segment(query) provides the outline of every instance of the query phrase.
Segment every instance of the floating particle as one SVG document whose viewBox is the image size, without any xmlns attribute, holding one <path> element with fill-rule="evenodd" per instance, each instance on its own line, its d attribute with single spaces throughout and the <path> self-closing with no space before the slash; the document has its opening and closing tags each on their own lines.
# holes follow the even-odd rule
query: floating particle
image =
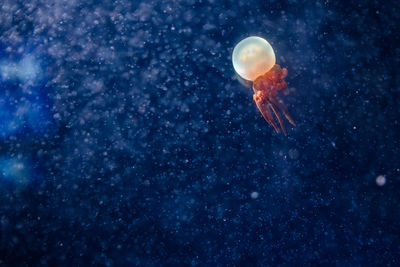
<svg viewBox="0 0 400 267">
<path fill-rule="evenodd" d="M 384 175 L 380 175 L 378 176 L 377 176 L 376 180 L 376 184 L 379 186 L 384 186 L 386 183 L 386 177 Z"/>
<path fill-rule="evenodd" d="M 255 191 L 251 193 L 251 198 L 253 199 L 257 199 L 259 195 L 259 193 Z"/>
</svg>

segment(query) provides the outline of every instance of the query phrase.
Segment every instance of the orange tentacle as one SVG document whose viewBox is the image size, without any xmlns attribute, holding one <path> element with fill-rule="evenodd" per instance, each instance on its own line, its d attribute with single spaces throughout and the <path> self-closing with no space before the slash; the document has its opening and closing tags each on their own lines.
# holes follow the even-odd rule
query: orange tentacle
<svg viewBox="0 0 400 267">
<path fill-rule="evenodd" d="M 294 126 L 296 126 L 296 124 L 287 109 L 283 102 L 277 97 L 273 98 L 271 98 L 271 102 L 278 107 L 278 108 L 285 116 L 290 123 Z"/>
<path fill-rule="evenodd" d="M 270 71 L 256 79 L 253 84 L 253 89 L 255 93 L 253 97 L 256 103 L 258 108 L 266 121 L 272 126 L 273 126 L 278 134 L 280 130 L 272 114 L 273 111 L 285 136 L 286 134 L 286 130 L 283 121 L 281 113 L 285 116 L 288 121 L 294 126 L 296 125 L 293 119 L 289 113 L 286 107 L 277 95 L 278 91 L 288 87 L 284 79 L 288 73 L 286 68 L 282 68 L 276 64 Z"/>
<path fill-rule="evenodd" d="M 275 131 L 278 133 L 280 133 L 279 127 L 277 125 L 268 106 L 268 105 L 262 97 L 258 94 L 260 92 L 258 92 L 253 95 L 253 98 L 260 112 L 264 118 L 267 122 L 269 124 L 274 127 Z"/>
<path fill-rule="evenodd" d="M 285 136 L 286 134 L 286 130 L 283 123 L 282 118 L 280 114 L 275 106 L 272 102 L 270 102 L 270 106 L 272 110 L 277 118 L 282 130 L 284 134 Z"/>
</svg>

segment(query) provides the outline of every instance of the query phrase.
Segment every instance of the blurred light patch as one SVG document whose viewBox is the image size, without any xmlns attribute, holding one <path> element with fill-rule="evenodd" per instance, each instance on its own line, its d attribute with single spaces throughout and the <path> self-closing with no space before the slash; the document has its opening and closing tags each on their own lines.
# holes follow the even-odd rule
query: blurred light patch
<svg viewBox="0 0 400 267">
<path fill-rule="evenodd" d="M 0 180 L 2 184 L 14 185 L 19 186 L 24 186 L 30 183 L 33 179 L 34 173 L 32 169 L 32 165 L 29 160 L 21 158 L 14 158 L 0 157 Z"/>
<path fill-rule="evenodd" d="M 43 135 L 52 125 L 51 106 L 44 87 L 41 84 L 43 80 L 42 70 L 38 61 L 31 55 L 25 55 L 19 60 L 13 61 L 9 59 L 0 60 L 0 75 L 1 79 L 0 84 L 0 140 L 5 139 L 13 135 L 19 135 L 19 137 L 31 137 L 33 132 L 34 136 Z"/>
<path fill-rule="evenodd" d="M 38 61 L 31 55 L 25 55 L 19 62 L 15 62 L 8 60 L 0 60 L 0 76 L 3 81 L 12 80 L 18 80 L 22 82 L 29 82 L 27 81 L 35 82 L 40 81 L 42 77 L 42 70 L 40 65 Z"/>
</svg>

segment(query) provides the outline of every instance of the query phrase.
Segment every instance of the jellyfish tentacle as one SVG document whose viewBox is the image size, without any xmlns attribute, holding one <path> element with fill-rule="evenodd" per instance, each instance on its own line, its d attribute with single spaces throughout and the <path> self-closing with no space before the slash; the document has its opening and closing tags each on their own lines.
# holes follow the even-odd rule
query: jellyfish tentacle
<svg viewBox="0 0 400 267">
<path fill-rule="evenodd" d="M 267 121 L 270 125 L 272 125 L 276 132 L 279 133 L 280 133 L 280 130 L 274 118 L 268 105 L 264 105 L 260 108 L 259 106 L 259 108 L 263 116 Z M 267 117 L 268 119 L 268 120 L 266 119 Z"/>
<path fill-rule="evenodd" d="M 281 68 L 281 79 L 284 79 L 287 75 L 288 73 L 287 68 Z"/>
<path fill-rule="evenodd" d="M 267 103 L 265 103 L 265 100 L 260 97 L 256 92 L 253 96 L 253 98 L 260 112 L 264 118 L 267 122 L 269 124 L 274 128 L 277 133 L 281 132 L 280 131 L 279 128 L 276 123 L 269 108 Z"/>
<path fill-rule="evenodd" d="M 276 106 L 279 108 L 279 109 L 284 115 L 290 123 L 294 126 L 296 126 L 296 124 L 288 111 L 286 107 L 279 97 L 274 97 L 276 98 L 271 98 L 271 102 Z"/>
<path fill-rule="evenodd" d="M 284 124 L 282 120 L 282 118 L 276 107 L 272 101 L 271 100 L 267 100 L 269 101 L 269 105 L 277 118 L 282 130 L 285 136 L 286 134 L 286 130 L 284 126 Z"/>
<path fill-rule="evenodd" d="M 287 68 L 282 68 L 276 64 L 271 70 L 262 76 L 258 77 L 253 83 L 254 96 L 253 96 L 255 103 L 256 101 L 257 106 L 264 118 L 270 125 L 274 127 L 275 130 L 278 134 L 281 130 L 285 135 L 287 134 L 283 119 L 284 116 L 293 126 L 297 126 L 294 121 L 283 102 L 280 99 L 278 95 L 279 91 L 286 89 L 287 85 L 284 79 L 287 75 Z"/>
</svg>

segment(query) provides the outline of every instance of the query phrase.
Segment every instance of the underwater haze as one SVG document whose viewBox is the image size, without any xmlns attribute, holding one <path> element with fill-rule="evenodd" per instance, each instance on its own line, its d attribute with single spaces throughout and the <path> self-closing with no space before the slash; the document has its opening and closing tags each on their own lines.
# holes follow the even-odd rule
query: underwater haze
<svg viewBox="0 0 400 267">
<path fill-rule="evenodd" d="M 77 0 L 0 0 L 0 265 L 9 266 L 286 266 L 400 266 L 400 2 L 371 0 L 348 1 L 252 0 L 219 1 L 215 0 L 150 1 L 128 0 L 81 1 Z M 293 127 L 286 120 L 287 135 L 279 134 L 263 119 L 254 102 L 252 89 L 238 78 L 232 65 L 232 50 L 238 42 L 249 36 L 259 36 L 269 41 L 275 51 L 276 63 L 287 69 L 288 94 L 280 94 L 297 125 Z"/>
</svg>

